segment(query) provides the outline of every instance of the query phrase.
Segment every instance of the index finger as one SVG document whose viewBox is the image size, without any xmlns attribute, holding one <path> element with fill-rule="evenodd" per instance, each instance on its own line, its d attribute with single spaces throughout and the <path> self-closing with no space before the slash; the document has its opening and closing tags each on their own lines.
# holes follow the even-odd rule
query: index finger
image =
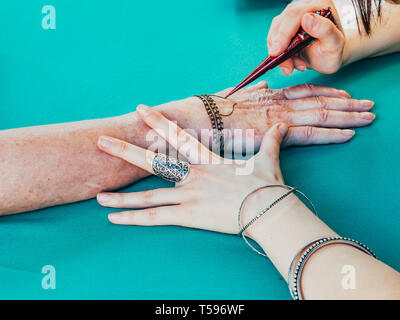
<svg viewBox="0 0 400 320">
<path fill-rule="evenodd" d="M 131 144 L 122 140 L 107 136 L 101 136 L 98 140 L 98 147 L 103 151 L 113 156 L 117 157 L 130 163 L 150 173 L 154 174 L 152 167 L 152 161 L 155 155 L 155 153 L 150 150 L 147 150 L 137 146 Z"/>
<path fill-rule="evenodd" d="M 305 13 L 317 11 L 323 7 L 321 4 L 317 5 L 306 5 L 300 2 L 299 3 L 293 2 L 288 5 L 280 15 L 273 20 L 268 36 L 267 40 L 268 46 L 268 51 L 271 56 L 276 56 L 283 52 L 289 45 L 291 41 L 301 26 L 301 22 L 302 18 Z"/>
<path fill-rule="evenodd" d="M 139 105 L 136 110 L 137 110 L 140 117 L 147 125 L 155 130 L 158 134 L 175 148 L 179 152 L 189 159 L 189 161 L 196 164 L 201 163 L 208 163 L 210 160 L 219 158 L 220 157 L 213 153 L 194 137 L 182 129 L 175 123 L 167 119 L 159 112 L 145 105 Z"/>
</svg>

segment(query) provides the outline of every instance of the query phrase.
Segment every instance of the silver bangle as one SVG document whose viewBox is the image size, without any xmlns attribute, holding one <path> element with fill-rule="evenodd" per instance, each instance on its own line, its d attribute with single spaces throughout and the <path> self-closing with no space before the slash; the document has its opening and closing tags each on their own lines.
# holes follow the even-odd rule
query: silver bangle
<svg viewBox="0 0 400 320">
<path fill-rule="evenodd" d="M 260 255 L 268 258 L 267 254 L 261 252 L 252 246 L 244 234 L 244 231 L 247 229 L 255 222 L 264 214 L 274 206 L 282 200 L 288 196 L 293 193 L 298 193 L 306 199 L 309 203 L 313 210 L 315 215 L 318 216 L 317 210 L 314 205 L 308 197 L 303 193 L 296 188 L 287 185 L 279 184 L 275 184 L 273 185 L 268 185 L 262 186 L 252 191 L 246 195 L 241 204 L 239 208 L 238 215 L 238 222 L 239 230 L 238 236 L 241 236 L 248 246 L 254 251 Z M 258 191 L 270 187 L 278 187 L 287 188 L 289 191 L 284 194 L 258 213 L 258 214 L 243 227 L 241 223 L 241 214 L 244 205 L 247 199 L 252 195 Z"/>
<path fill-rule="evenodd" d="M 265 213 L 269 210 L 279 202 L 288 196 L 292 193 L 296 192 L 297 188 L 291 188 L 291 189 L 273 202 L 268 206 L 262 210 L 239 231 L 238 235 L 241 236 L 243 233 L 245 231 L 255 222 Z M 240 214 L 242 210 L 242 206 L 241 205 L 239 212 L 239 220 L 240 218 Z M 254 191 L 250 194 L 252 194 L 257 191 Z M 246 197 L 244 200 L 245 200 L 248 198 Z M 239 221 L 239 226 L 240 224 L 240 219 Z M 244 203 L 243 201 L 242 204 Z"/>
<path fill-rule="evenodd" d="M 296 255 L 292 261 L 290 268 L 289 267 L 288 282 L 289 290 L 291 295 L 294 300 L 303 300 L 302 289 L 301 291 L 300 282 L 301 278 L 304 267 L 309 258 L 317 251 L 323 247 L 332 244 L 345 244 L 350 245 L 375 258 L 376 258 L 375 254 L 369 248 L 357 241 L 349 238 L 335 237 L 323 237 L 315 240 L 307 244 L 300 252 L 303 252 L 300 257 L 294 269 L 295 262 L 299 254 Z"/>
</svg>

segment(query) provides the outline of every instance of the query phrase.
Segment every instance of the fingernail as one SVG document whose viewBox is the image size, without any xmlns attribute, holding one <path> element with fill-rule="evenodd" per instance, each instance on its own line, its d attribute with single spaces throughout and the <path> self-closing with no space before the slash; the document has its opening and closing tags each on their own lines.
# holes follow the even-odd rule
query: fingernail
<svg viewBox="0 0 400 320">
<path fill-rule="evenodd" d="M 265 87 L 263 86 L 268 87 L 268 85 L 266 81 L 265 80 L 261 80 L 261 81 L 257 83 L 257 87 Z"/>
<path fill-rule="evenodd" d="M 147 115 L 149 112 L 151 108 L 145 105 L 139 105 L 136 110 L 143 114 Z"/>
<path fill-rule="evenodd" d="M 99 145 L 105 149 L 109 149 L 111 148 L 113 144 L 113 140 L 110 138 L 103 136 L 101 136 L 98 141 L 98 145 Z"/>
<path fill-rule="evenodd" d="M 290 70 L 286 67 L 281 67 L 282 71 L 286 76 L 290 75 Z"/>
<path fill-rule="evenodd" d="M 124 222 L 124 217 L 126 217 L 123 212 L 116 212 L 114 213 L 109 213 L 108 216 L 108 220 L 112 223 L 116 224 L 120 224 Z"/>
<path fill-rule="evenodd" d="M 354 136 L 355 132 L 354 130 L 350 130 L 346 129 L 347 130 L 342 130 L 342 134 L 346 136 Z"/>
<path fill-rule="evenodd" d="M 282 136 L 286 135 L 286 133 L 288 129 L 287 125 L 284 123 L 279 123 L 277 126 L 277 128 L 281 134 Z"/>
<path fill-rule="evenodd" d="M 338 90 L 338 91 L 340 94 L 341 95 L 344 97 L 349 98 L 352 96 L 347 92 L 343 90 Z"/>
<path fill-rule="evenodd" d="M 298 70 L 303 72 L 306 71 L 307 67 L 303 65 L 301 65 L 297 66 L 297 68 Z"/>
<path fill-rule="evenodd" d="M 370 100 L 361 100 L 361 104 L 362 106 L 370 109 L 374 106 L 374 102 Z"/>
<path fill-rule="evenodd" d="M 113 223 L 117 221 L 116 220 L 118 214 L 114 213 L 110 213 L 109 215 L 108 213 L 108 217 L 109 221 Z"/>
<path fill-rule="evenodd" d="M 308 29 L 312 30 L 317 27 L 317 22 L 318 24 L 317 18 L 313 15 L 315 14 L 307 14 L 306 23 Z"/>
<path fill-rule="evenodd" d="M 273 42 L 269 49 L 269 54 L 272 55 L 278 54 L 280 49 L 280 43 L 278 42 Z"/>
<path fill-rule="evenodd" d="M 367 112 L 363 112 L 360 114 L 361 118 L 362 118 L 366 120 L 374 120 L 376 116 L 375 114 Z"/>
<path fill-rule="evenodd" d="M 103 203 L 108 203 L 112 201 L 112 195 L 111 195 L 107 193 L 99 193 L 97 196 L 97 198 L 98 202 Z"/>
</svg>

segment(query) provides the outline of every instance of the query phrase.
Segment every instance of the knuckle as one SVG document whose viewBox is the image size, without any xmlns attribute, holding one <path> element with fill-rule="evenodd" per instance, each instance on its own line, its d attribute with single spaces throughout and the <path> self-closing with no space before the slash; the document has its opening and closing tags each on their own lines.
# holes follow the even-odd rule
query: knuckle
<svg viewBox="0 0 400 320">
<path fill-rule="evenodd" d="M 306 83 L 302 85 L 304 89 L 308 90 L 312 93 L 313 92 L 315 88 L 314 85 L 313 85 L 309 83 Z"/>
<path fill-rule="evenodd" d="M 305 139 L 310 139 L 314 134 L 315 128 L 311 126 L 306 126 L 304 132 Z"/>
<path fill-rule="evenodd" d="M 125 199 L 123 195 L 121 194 L 116 194 L 115 200 L 114 200 L 117 206 L 123 206 L 125 202 Z"/>
<path fill-rule="evenodd" d="M 291 107 L 289 100 L 273 100 L 274 104 L 278 105 L 282 112 L 287 111 L 292 108 Z"/>
<path fill-rule="evenodd" d="M 329 112 L 324 108 L 319 108 L 316 112 L 316 119 L 318 123 L 326 123 L 328 120 L 329 116 Z"/>
<path fill-rule="evenodd" d="M 327 109 L 328 105 L 327 99 L 325 97 L 317 96 L 316 95 L 315 100 L 317 105 L 322 109 Z"/>
<path fill-rule="evenodd" d="M 291 14 L 297 11 L 298 7 L 298 4 L 294 2 L 290 2 L 292 3 L 288 4 L 284 10 L 284 13 L 287 14 Z"/>
<path fill-rule="evenodd" d="M 201 170 L 200 170 L 197 168 L 201 166 L 199 165 L 197 166 L 191 166 L 187 177 L 182 181 L 177 183 L 177 185 L 181 186 L 185 186 L 190 185 L 191 182 L 196 181 L 201 177 L 204 178 L 204 177 Z"/>
<path fill-rule="evenodd" d="M 253 99 L 257 105 L 264 105 L 268 103 L 268 97 L 265 90 L 258 90 L 258 91 L 254 93 L 254 99 Z"/>
<path fill-rule="evenodd" d="M 145 191 L 142 196 L 142 200 L 143 204 L 147 205 L 151 203 L 154 197 L 154 190 L 147 190 L 149 191 Z"/>
<path fill-rule="evenodd" d="M 152 120 L 155 121 L 161 121 L 163 118 L 163 116 L 158 112 L 154 110 L 150 110 L 148 117 Z"/>
<path fill-rule="evenodd" d="M 267 107 L 265 111 L 265 116 L 267 121 L 271 121 L 272 120 L 271 109 Z"/>
<path fill-rule="evenodd" d="M 117 150 L 120 155 L 121 154 L 125 154 L 129 146 L 128 143 L 127 143 L 123 141 L 119 142 L 118 141 Z"/>
<path fill-rule="evenodd" d="M 273 26 L 279 23 L 280 17 L 282 16 L 278 15 L 276 16 L 272 19 L 271 26 Z"/>
<path fill-rule="evenodd" d="M 280 90 L 280 94 L 283 95 L 281 96 L 287 99 L 289 99 L 291 95 L 290 92 L 290 88 L 286 87 L 278 90 Z"/>
<path fill-rule="evenodd" d="M 347 102 L 348 108 L 350 111 L 354 111 L 356 108 L 356 104 L 354 99 L 347 99 Z"/>
<path fill-rule="evenodd" d="M 157 216 L 157 210 L 155 208 L 151 208 L 147 210 L 147 215 L 150 220 L 154 220 Z"/>
</svg>

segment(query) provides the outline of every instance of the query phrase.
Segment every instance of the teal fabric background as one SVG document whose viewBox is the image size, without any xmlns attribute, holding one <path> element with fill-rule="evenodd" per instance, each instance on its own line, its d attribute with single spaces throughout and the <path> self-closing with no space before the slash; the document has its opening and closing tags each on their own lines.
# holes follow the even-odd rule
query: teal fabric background
<svg viewBox="0 0 400 320">
<path fill-rule="evenodd" d="M 2 1 L 0 9 L 0 129 L 46 124 L 112 116 L 132 111 L 138 103 L 153 105 L 199 93 L 211 93 L 234 85 L 266 56 L 266 37 L 271 20 L 283 9 L 283 1 L 229 0 L 175 1 L 129 1 L 26 0 L 22 1 Z M 270 262 L 255 254 L 238 237 L 176 227 L 127 227 L 112 225 L 106 219 L 109 209 L 101 207 L 94 200 L 0 218 L 0 299 L 21 298 L 58 299 L 68 298 L 99 299 L 290 299 L 286 284 Z M 264 76 L 273 89 L 306 82 L 332 86 L 347 90 L 355 97 L 375 100 L 377 118 L 372 126 L 359 129 L 353 141 L 344 145 L 292 148 L 281 153 L 282 170 L 288 184 L 297 186 L 316 202 L 321 218 L 342 235 L 355 238 L 370 246 L 383 261 L 400 270 L 400 206 L 399 202 L 400 178 L 398 167 L 400 130 L 398 126 L 400 113 L 399 93 L 400 54 L 355 63 L 334 75 L 320 75 L 311 71 L 286 77 L 277 69 Z M 42 277 L 41 270 L 44 265 L 55 265 L 57 278 L 57 290 L 44 290 L 41 285 Z M 42 7 L 48 3 L 56 8 L 56 30 L 42 30 Z M 125 190 L 140 190 L 168 184 L 157 178 L 149 178 Z"/>
</svg>

